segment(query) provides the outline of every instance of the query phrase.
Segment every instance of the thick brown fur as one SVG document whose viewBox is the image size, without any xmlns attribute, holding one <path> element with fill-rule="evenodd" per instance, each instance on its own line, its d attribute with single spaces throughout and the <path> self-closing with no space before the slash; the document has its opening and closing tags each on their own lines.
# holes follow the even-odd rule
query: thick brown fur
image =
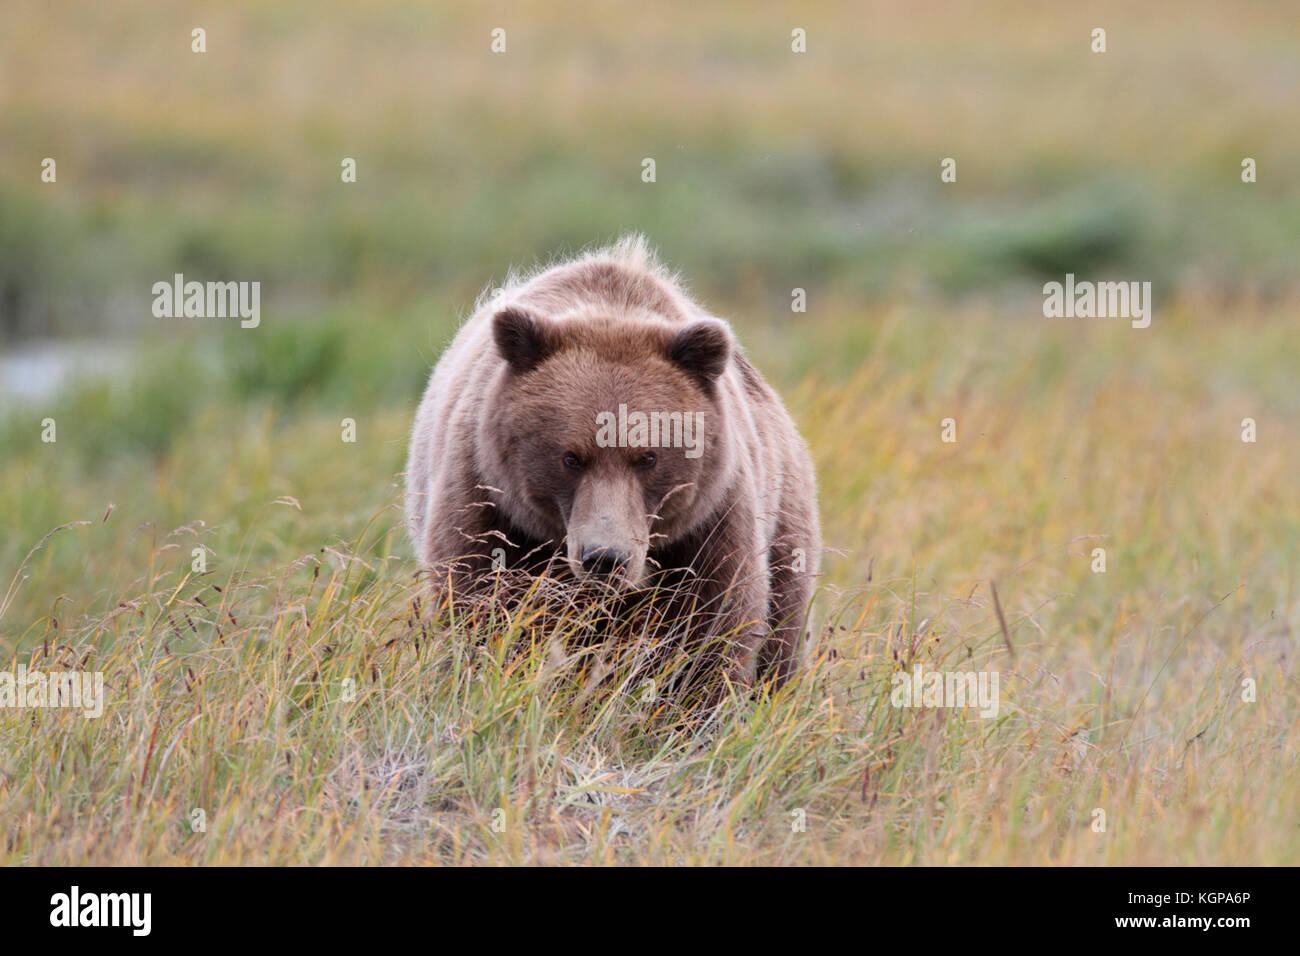
<svg viewBox="0 0 1300 956">
<path fill-rule="evenodd" d="M 630 594 L 662 587 L 683 626 L 672 637 L 692 655 L 694 676 L 718 675 L 724 666 L 732 679 L 748 685 L 756 676 L 784 682 L 799 664 L 821 546 L 814 473 L 808 451 L 779 398 L 743 355 L 728 324 L 706 313 L 656 261 L 640 236 L 629 236 L 611 247 L 512 281 L 478 305 L 438 363 L 416 414 L 406 470 L 408 525 L 419 563 L 456 594 L 492 588 L 493 566 L 569 572 L 581 580 L 597 577 Z M 702 413 L 699 447 L 603 447 L 597 440 L 597 416 L 620 407 L 647 412 Z"/>
</svg>

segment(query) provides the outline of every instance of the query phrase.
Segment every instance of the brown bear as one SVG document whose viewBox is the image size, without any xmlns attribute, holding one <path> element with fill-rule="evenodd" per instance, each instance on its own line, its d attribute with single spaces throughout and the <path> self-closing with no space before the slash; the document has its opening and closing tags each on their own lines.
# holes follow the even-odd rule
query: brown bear
<svg viewBox="0 0 1300 956">
<path fill-rule="evenodd" d="M 808 451 L 780 400 L 742 353 L 727 323 L 706 313 L 660 265 L 642 237 L 634 234 L 609 247 L 510 281 L 480 301 L 436 366 L 415 417 L 406 472 L 406 512 L 417 559 L 456 594 L 491 587 L 493 569 L 512 564 L 565 573 L 627 593 L 650 587 L 672 596 L 689 625 L 680 635 L 702 666 L 696 671 L 717 675 L 722 664 L 733 680 L 747 685 L 756 677 L 783 683 L 798 666 L 821 548 L 814 471 Z"/>
</svg>

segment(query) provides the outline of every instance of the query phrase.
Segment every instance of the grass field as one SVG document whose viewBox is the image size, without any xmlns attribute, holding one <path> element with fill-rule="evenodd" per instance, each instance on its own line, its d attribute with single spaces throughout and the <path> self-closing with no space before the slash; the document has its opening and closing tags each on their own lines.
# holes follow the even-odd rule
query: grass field
<svg viewBox="0 0 1300 956">
<path fill-rule="evenodd" d="M 170 6 L 8 4 L 0 45 L 0 348 L 37 336 L 130 342 L 135 369 L 0 407 L 0 668 L 102 671 L 105 713 L 0 708 L 0 863 L 1293 864 L 1300 860 L 1300 687 L 1295 666 L 1300 610 L 1300 391 L 1297 387 L 1300 227 L 1300 14 L 1279 5 L 1184 3 L 1053 11 L 1007 3 L 777 7 L 617 6 L 603 18 L 550 3 L 425 12 L 399 4 Z M 602 655 L 539 639 L 519 650 L 529 612 L 471 634 L 423 606 L 399 509 L 406 438 L 424 377 L 479 289 L 518 266 L 634 229 L 646 232 L 706 303 L 730 321 L 803 430 L 817 462 L 826 547 L 816 640 L 805 674 L 776 695 L 735 703 L 715 728 L 665 727 L 636 687 L 605 680 Z M 263 282 L 262 325 L 153 318 L 149 288 L 173 275 Z M 1041 284 L 1065 274 L 1154 282 L 1155 320 L 1043 318 Z M 890 706 L 891 674 L 925 668 L 1000 673 L 1000 713 Z M 1108 53 L 1088 52 L 1091 27 L 1108 28 Z M 207 27 L 208 53 L 189 52 L 191 27 Z M 508 29 L 508 53 L 488 52 L 492 27 Z M 340 159 L 358 158 L 358 182 L 339 182 Z M 789 52 L 794 26 L 808 29 L 808 53 Z M 1240 181 L 1243 156 L 1259 160 L 1259 182 Z M 944 156 L 958 159 L 958 182 L 938 181 Z M 57 183 L 39 181 L 44 156 L 58 159 Z M 790 312 L 792 288 L 807 289 L 807 313 Z M 657 182 L 641 182 L 642 158 L 657 158 Z M 1257 421 L 1258 441 L 1242 442 L 1242 419 Z"/>
</svg>

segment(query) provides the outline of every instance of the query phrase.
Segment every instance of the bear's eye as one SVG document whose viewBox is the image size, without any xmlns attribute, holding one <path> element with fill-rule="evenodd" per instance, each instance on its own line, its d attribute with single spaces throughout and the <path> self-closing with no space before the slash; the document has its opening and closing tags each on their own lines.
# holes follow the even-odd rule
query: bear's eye
<svg viewBox="0 0 1300 956">
<path fill-rule="evenodd" d="M 563 463 L 566 468 L 572 471 L 581 471 L 583 466 L 581 461 L 576 454 L 567 451 L 563 456 Z"/>
<path fill-rule="evenodd" d="M 639 458 L 635 465 L 637 469 L 643 471 L 647 471 L 653 468 L 657 461 L 656 455 L 652 452 L 647 452 Z"/>
</svg>

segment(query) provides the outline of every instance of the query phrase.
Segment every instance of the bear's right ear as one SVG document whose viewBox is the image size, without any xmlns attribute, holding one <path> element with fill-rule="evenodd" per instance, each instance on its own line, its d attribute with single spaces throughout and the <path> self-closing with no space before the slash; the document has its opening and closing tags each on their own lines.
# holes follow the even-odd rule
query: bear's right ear
<svg viewBox="0 0 1300 956">
<path fill-rule="evenodd" d="M 669 355 L 672 360 L 695 377 L 701 386 L 708 390 L 726 368 L 731 356 L 731 335 L 726 324 L 716 319 L 708 318 L 693 321 L 682 327 L 669 344 Z"/>
<path fill-rule="evenodd" d="M 493 321 L 493 335 L 497 350 L 515 373 L 520 374 L 530 371 L 543 361 L 553 350 L 553 336 L 544 321 L 537 318 L 526 310 L 512 306 L 504 309 L 496 314 Z"/>
</svg>

